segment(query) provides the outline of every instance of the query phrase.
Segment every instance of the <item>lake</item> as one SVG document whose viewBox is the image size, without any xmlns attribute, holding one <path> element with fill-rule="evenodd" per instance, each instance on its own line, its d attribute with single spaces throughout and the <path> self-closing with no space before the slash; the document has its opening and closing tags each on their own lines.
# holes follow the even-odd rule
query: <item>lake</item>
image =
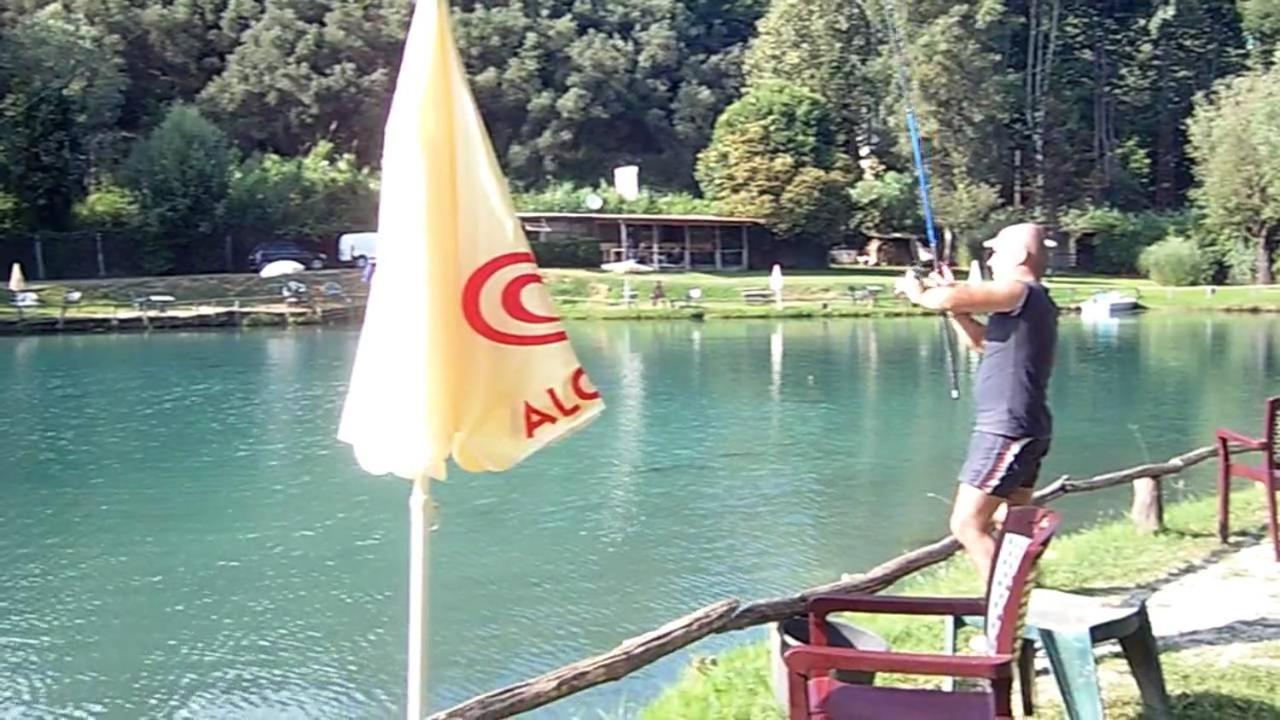
<svg viewBox="0 0 1280 720">
<path fill-rule="evenodd" d="M 357 337 L 355 329 L 0 338 L 0 456 L 0 717 L 394 718 L 402 715 L 407 589 L 407 482 L 365 475 L 334 436 Z M 760 599 L 835 579 L 945 534 L 949 499 L 971 424 L 972 360 L 961 369 L 962 399 L 949 400 L 934 320 L 881 320 L 583 323 L 569 325 L 572 341 L 609 407 L 599 422 L 504 474 L 454 474 L 436 492 L 442 511 L 432 547 L 430 633 L 432 710 L 615 646 L 617 642 L 726 596 Z M 1082 476 L 1170 456 L 1210 442 L 1217 425 L 1259 432 L 1263 397 L 1276 392 L 1278 321 L 1270 317 L 1162 313 L 1098 326 L 1064 315 L 1052 396 L 1057 431 L 1041 484 L 1064 472 Z M 595 717 L 649 700 L 680 673 L 686 654 L 531 715 L 548 718 Z M 1072 528 L 1127 510 L 1127 488 L 1059 502 Z M 1170 494 L 1209 492 L 1213 466 L 1204 465 Z M 706 640 L 694 649 L 706 653 L 760 636 L 749 632 Z"/>
</svg>

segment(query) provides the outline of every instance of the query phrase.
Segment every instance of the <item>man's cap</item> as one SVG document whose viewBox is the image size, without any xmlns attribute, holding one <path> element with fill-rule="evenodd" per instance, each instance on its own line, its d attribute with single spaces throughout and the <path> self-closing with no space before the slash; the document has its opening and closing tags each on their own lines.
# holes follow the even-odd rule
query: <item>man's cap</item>
<svg viewBox="0 0 1280 720">
<path fill-rule="evenodd" d="M 1004 227 L 996 236 L 983 242 L 981 246 L 994 249 L 1001 246 L 1018 245 L 1032 249 L 1037 243 L 1041 246 L 1049 248 L 1057 247 L 1058 243 L 1050 238 L 1044 226 L 1036 223 L 1022 223 Z"/>
</svg>

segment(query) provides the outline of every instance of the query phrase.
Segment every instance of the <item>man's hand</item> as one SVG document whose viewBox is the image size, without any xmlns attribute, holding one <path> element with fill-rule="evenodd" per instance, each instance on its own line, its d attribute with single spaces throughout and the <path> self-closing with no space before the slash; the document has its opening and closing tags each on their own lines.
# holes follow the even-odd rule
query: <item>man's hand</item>
<svg viewBox="0 0 1280 720">
<path fill-rule="evenodd" d="M 904 276 L 898 279 L 895 283 L 895 292 L 906 296 L 907 299 L 913 303 L 917 303 L 919 299 L 923 294 L 925 287 L 921 280 L 909 270 Z"/>
</svg>

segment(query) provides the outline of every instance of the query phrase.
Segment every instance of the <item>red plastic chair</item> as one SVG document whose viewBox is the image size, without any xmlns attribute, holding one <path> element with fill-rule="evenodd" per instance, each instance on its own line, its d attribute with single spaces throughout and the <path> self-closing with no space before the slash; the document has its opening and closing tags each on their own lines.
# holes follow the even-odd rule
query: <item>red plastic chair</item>
<svg viewBox="0 0 1280 720">
<path fill-rule="evenodd" d="M 1218 481 L 1219 503 L 1218 534 L 1223 543 L 1228 542 L 1229 528 L 1229 503 L 1230 481 L 1233 477 L 1251 480 L 1262 484 L 1267 499 L 1270 531 L 1275 549 L 1276 560 L 1280 563 L 1280 525 L 1277 518 L 1277 474 L 1280 470 L 1280 460 L 1277 456 L 1276 436 L 1280 428 L 1280 396 L 1269 398 L 1266 402 L 1266 427 L 1262 438 L 1249 437 L 1225 428 L 1218 429 L 1216 434 L 1219 460 L 1219 477 Z M 1237 444 L 1243 448 L 1263 451 L 1262 465 L 1250 465 L 1232 461 L 1230 443 Z"/>
<path fill-rule="evenodd" d="M 842 595 L 814 597 L 808 604 L 810 644 L 793 648 L 783 655 L 789 671 L 789 707 L 791 720 L 934 720 L 941 717 L 950 720 L 1012 718 L 1011 691 L 1021 636 L 1036 565 L 1061 521 L 1057 513 L 1043 507 L 1018 507 L 1007 513 L 985 598 Z M 990 654 L 969 656 L 869 651 L 828 646 L 825 617 L 834 612 L 851 612 L 940 616 L 983 615 Z M 838 670 L 976 678 L 989 680 L 989 690 L 953 692 L 939 690 L 844 684 L 830 675 Z"/>
</svg>

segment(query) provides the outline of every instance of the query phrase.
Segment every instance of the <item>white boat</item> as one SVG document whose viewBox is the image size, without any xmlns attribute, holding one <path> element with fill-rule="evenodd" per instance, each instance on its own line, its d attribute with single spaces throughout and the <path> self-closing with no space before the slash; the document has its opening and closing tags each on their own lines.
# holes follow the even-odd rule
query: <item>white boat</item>
<svg viewBox="0 0 1280 720">
<path fill-rule="evenodd" d="M 1103 318 L 1108 318 L 1136 313 L 1141 309 L 1138 296 L 1116 290 L 1111 290 L 1095 294 L 1080 304 L 1081 316 L 1086 319 Z"/>
</svg>

